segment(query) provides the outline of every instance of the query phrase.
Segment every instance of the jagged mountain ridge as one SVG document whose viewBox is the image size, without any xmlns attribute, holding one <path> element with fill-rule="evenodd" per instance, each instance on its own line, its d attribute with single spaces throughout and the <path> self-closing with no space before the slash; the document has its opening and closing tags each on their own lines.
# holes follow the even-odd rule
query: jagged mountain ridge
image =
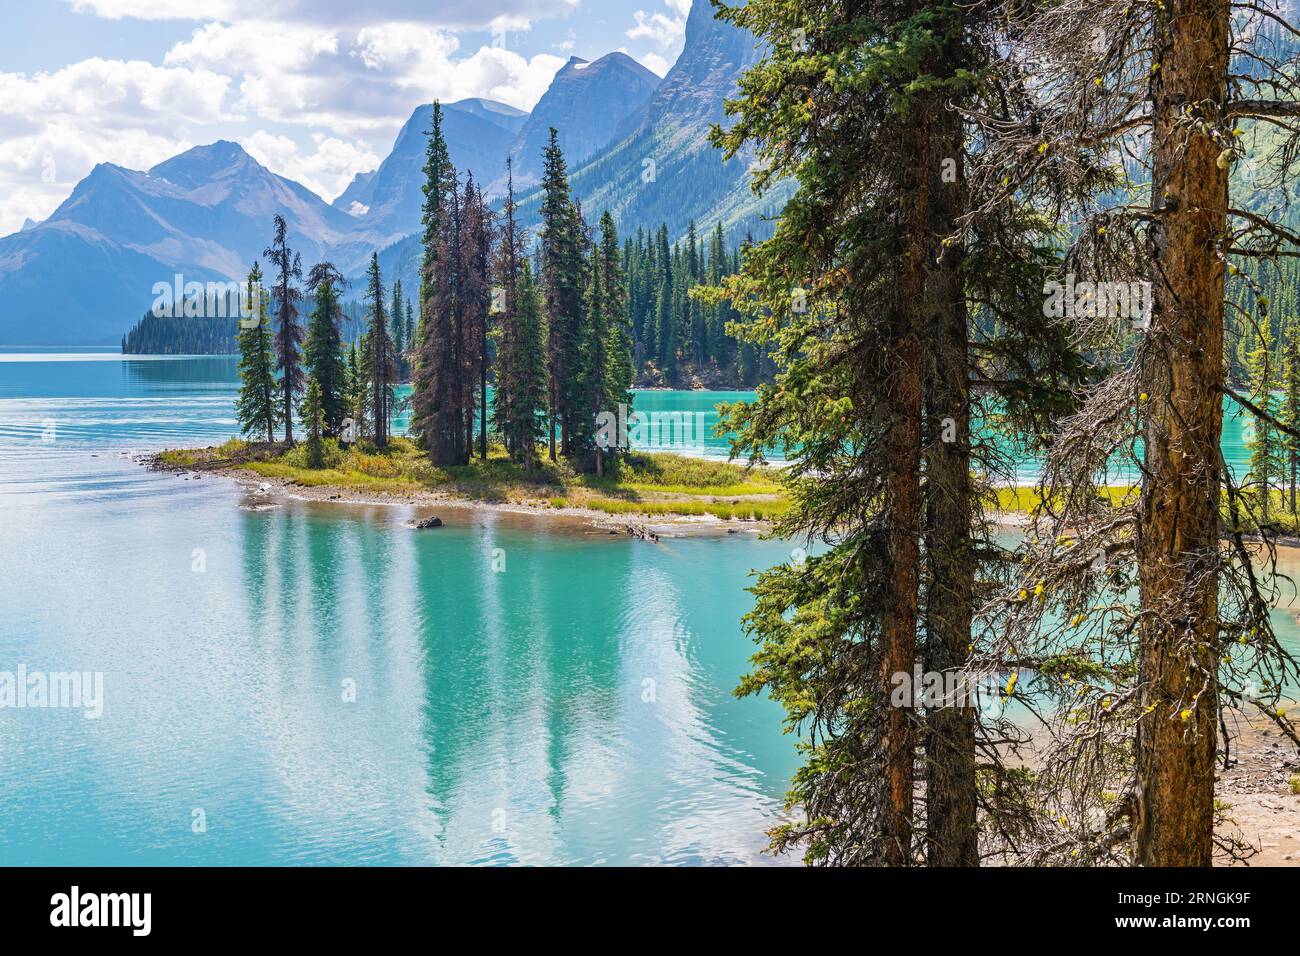
<svg viewBox="0 0 1300 956">
<path fill-rule="evenodd" d="M 417 288 L 419 214 L 429 106 L 418 108 L 400 131 L 392 152 L 378 169 L 358 175 L 339 198 L 328 204 L 299 184 L 270 172 L 234 143 L 221 142 L 191 150 L 142 173 L 106 164 L 95 168 L 50 218 L 0 239 L 0 344 L 105 344 L 114 343 L 152 301 L 152 286 L 180 272 L 190 281 L 226 281 L 242 277 L 270 239 L 272 215 L 282 213 L 305 264 L 330 259 L 357 283 L 372 251 L 378 249 L 387 282 L 400 277 L 409 291 Z M 540 150 L 550 126 L 564 127 L 574 191 L 590 220 L 609 207 L 625 235 L 666 222 L 675 240 L 693 218 L 704 231 L 720 218 L 733 240 L 746 232 L 764 235 L 763 216 L 780 209 L 781 196 L 752 197 L 744 162 L 724 163 L 707 141 L 709 124 L 723 120 L 722 105 L 741 71 L 759 56 L 749 35 L 713 20 L 708 0 L 697 0 L 688 19 L 685 50 L 663 82 L 620 53 L 588 63 L 571 59 L 531 115 L 488 100 L 466 100 L 443 107 L 452 162 L 491 190 L 500 180 L 507 154 L 519 157 L 525 218 L 535 214 L 536 199 L 526 196 L 530 162 L 540 171 Z M 654 181 L 643 182 L 646 158 L 656 165 Z"/>
</svg>

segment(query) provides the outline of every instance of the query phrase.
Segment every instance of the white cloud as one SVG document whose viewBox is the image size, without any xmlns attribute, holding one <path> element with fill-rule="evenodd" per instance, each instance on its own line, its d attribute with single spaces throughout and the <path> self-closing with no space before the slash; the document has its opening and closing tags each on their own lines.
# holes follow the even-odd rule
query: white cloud
<svg viewBox="0 0 1300 956">
<path fill-rule="evenodd" d="M 664 57 L 654 52 L 650 52 L 634 58 L 644 66 L 660 77 L 665 76 L 670 69 L 672 64 Z"/>
<path fill-rule="evenodd" d="M 366 145 L 319 133 L 311 135 L 314 151 L 304 152 L 292 138 L 259 129 L 242 144 L 252 156 L 272 171 L 302 184 L 329 201 L 340 195 L 357 172 L 377 168 L 381 159 Z"/>
<path fill-rule="evenodd" d="M 657 44 L 663 49 L 667 49 L 683 41 L 685 32 L 685 20 L 683 15 L 671 17 L 663 13 L 649 13 L 638 9 L 634 14 L 636 25 L 626 31 L 626 35 L 631 39 L 647 39 Z"/>
<path fill-rule="evenodd" d="M 638 10 L 634 12 L 635 25 L 625 31 L 628 39 L 649 41 L 655 48 L 640 54 L 630 54 L 644 66 L 661 77 L 666 75 L 684 46 L 686 21 L 691 8 L 692 0 L 664 0 L 669 13 Z"/>
<path fill-rule="evenodd" d="M 51 118 L 45 125 L 21 135 L 9 135 L 11 117 L 0 116 L 0 138 L 5 139 L 5 149 L 0 152 L 0 235 L 6 235 L 18 230 L 27 217 L 39 222 L 46 218 L 66 199 L 73 188 L 97 163 L 106 162 L 132 169 L 146 169 L 169 157 L 192 147 L 194 143 L 184 135 L 175 137 L 138 129 L 97 128 L 73 117 L 61 116 Z"/>
<path fill-rule="evenodd" d="M 110 19 L 131 18 L 153 20 L 218 20 L 229 22 L 251 19 L 275 20 L 283 22 L 360 26 L 368 23 L 398 21 L 415 21 L 453 28 L 485 28 L 496 22 L 526 24 L 538 19 L 562 16 L 576 9 L 581 0 L 395 0 L 370 0 L 362 4 L 353 0 L 192 0 L 182 3 L 177 0 L 67 0 L 74 10 Z"/>
<path fill-rule="evenodd" d="M 166 54 L 165 62 L 227 71 L 238 84 L 238 94 L 232 107 L 260 121 L 317 127 L 350 136 L 391 136 L 417 105 L 439 98 L 452 100 L 475 96 L 497 99 L 522 109 L 531 109 L 565 60 L 545 53 L 528 58 L 500 46 L 486 46 L 471 55 L 458 55 L 460 42 L 452 33 L 423 23 L 401 22 L 371 24 L 353 32 L 261 21 L 248 21 L 233 25 L 211 23 L 194 32 L 190 40 L 177 44 Z"/>
<path fill-rule="evenodd" d="M 511 34 L 529 31 L 536 21 L 573 12 L 579 0 L 277 0 L 63 0 L 68 7 L 88 16 L 198 22 L 188 37 L 174 42 L 157 63 L 93 57 L 46 73 L 0 75 L 0 234 L 18 229 L 25 218 L 45 219 L 98 161 L 144 170 L 190 147 L 223 138 L 238 141 L 267 166 L 328 198 L 338 194 L 357 172 L 373 169 L 387 152 L 399 127 L 422 102 L 482 97 L 531 110 L 567 59 L 552 52 L 521 56 Z M 456 31 L 468 28 L 490 30 L 493 38 L 480 49 L 463 49 Z M 667 69 L 666 51 L 657 49 L 638 58 L 657 73 Z M 668 0 L 670 10 L 688 9 L 690 0 Z"/>
<path fill-rule="evenodd" d="M 81 116 L 94 125 L 109 125 L 116 119 L 152 127 L 168 127 L 180 122 L 210 123 L 226 118 L 222 107 L 230 82 L 229 78 L 207 70 L 160 67 L 141 61 L 126 61 L 91 58 L 65 67 L 53 73 L 22 74 L 0 73 L 0 116 L 48 117 L 58 115 Z"/>
<path fill-rule="evenodd" d="M 177 44 L 165 54 L 163 62 L 168 65 L 181 64 L 209 69 L 228 74 L 271 68 L 281 73 L 303 69 L 320 56 L 338 52 L 339 40 L 337 32 L 317 28 L 265 23 L 260 21 L 246 21 L 236 26 L 215 21 L 193 31 L 191 39 Z"/>
</svg>

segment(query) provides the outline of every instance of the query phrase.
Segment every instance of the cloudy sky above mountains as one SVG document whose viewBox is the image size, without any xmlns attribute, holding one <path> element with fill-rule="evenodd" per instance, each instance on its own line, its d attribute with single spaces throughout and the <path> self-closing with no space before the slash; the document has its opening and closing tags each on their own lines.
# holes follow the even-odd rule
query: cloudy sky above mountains
<svg viewBox="0 0 1300 956">
<path fill-rule="evenodd" d="M 358 171 L 374 168 L 388 152 L 399 127 L 420 103 L 479 96 L 530 110 L 569 55 L 592 59 L 620 49 L 662 76 L 680 54 L 690 0 L 146 0 L 30 0 L 6 5 L 4 31 L 0 35 L 0 222 L 0 236 L 48 216 L 98 161 L 144 170 L 189 147 L 223 139 L 235 139 L 272 170 L 296 180 L 332 200 Z"/>
</svg>

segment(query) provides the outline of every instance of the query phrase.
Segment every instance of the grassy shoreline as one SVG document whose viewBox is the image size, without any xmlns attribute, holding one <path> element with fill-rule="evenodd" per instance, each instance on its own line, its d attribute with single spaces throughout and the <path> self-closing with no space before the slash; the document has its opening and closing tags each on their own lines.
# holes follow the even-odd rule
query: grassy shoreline
<svg viewBox="0 0 1300 956">
<path fill-rule="evenodd" d="M 174 471 L 210 471 L 259 477 L 297 487 L 364 494 L 413 497 L 430 494 L 463 503 L 588 511 L 597 515 L 691 518 L 709 517 L 720 520 L 769 522 L 779 516 L 789 504 L 784 491 L 770 470 L 666 453 L 632 453 L 621 459 L 616 472 L 603 478 L 575 473 L 567 464 L 544 461 L 535 472 L 527 472 L 498 447 L 490 447 L 488 460 L 455 467 L 434 467 L 409 438 L 394 438 L 386 451 L 354 447 L 344 450 L 328 442 L 324 469 L 307 468 L 304 448 L 232 440 L 219 447 L 167 450 L 155 457 L 158 468 Z"/>
<path fill-rule="evenodd" d="M 354 446 L 345 450 L 328 441 L 324 468 L 307 468 L 304 445 L 253 443 L 233 439 L 218 447 L 165 450 L 151 459 L 158 468 L 170 471 L 207 471 L 265 479 L 286 486 L 338 495 L 353 494 L 384 497 L 433 498 L 458 503 L 587 513 L 593 517 L 639 517 L 664 520 L 683 519 L 771 523 L 787 509 L 790 500 L 772 467 L 748 467 L 720 460 L 684 456 L 667 452 L 634 452 L 623 456 L 614 473 L 603 478 L 575 473 L 566 462 L 552 463 L 544 459 L 536 471 L 528 473 L 497 446 L 490 447 L 488 460 L 455 467 L 434 467 L 410 438 L 395 437 L 386 451 Z M 1036 488 L 1025 486 L 997 487 L 992 520 L 999 525 L 1022 526 L 1042 505 Z M 1274 492 L 1270 520 L 1281 544 L 1300 545 L 1300 520 L 1288 513 L 1281 493 Z M 1114 505 L 1124 504 L 1138 490 L 1131 486 L 1109 486 L 1100 492 Z"/>
</svg>

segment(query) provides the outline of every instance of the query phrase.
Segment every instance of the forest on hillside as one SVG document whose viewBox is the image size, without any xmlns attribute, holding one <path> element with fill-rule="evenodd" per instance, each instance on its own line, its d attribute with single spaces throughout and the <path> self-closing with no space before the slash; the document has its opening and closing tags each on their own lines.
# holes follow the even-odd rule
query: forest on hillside
<svg viewBox="0 0 1300 956">
<path fill-rule="evenodd" d="M 763 348 L 731 336 L 726 326 L 739 315 L 725 303 L 708 305 L 691 296 L 691 290 L 739 271 L 743 248 L 725 245 L 721 222 L 706 238 L 691 223 L 686 238 L 670 244 L 666 225 L 651 231 L 639 229 L 622 246 L 620 268 L 628 280 L 627 321 L 632 325 L 635 387 L 706 388 L 710 389 L 749 388 L 772 377 L 775 368 Z M 213 355 L 238 354 L 238 326 L 223 309 L 217 317 L 185 316 L 183 303 L 176 316 L 147 313 L 122 337 L 122 354 Z M 339 284 L 347 299 L 340 304 L 342 340 L 348 344 L 360 343 L 367 327 L 367 304 L 355 297 L 355 290 Z M 412 298 L 402 294 L 398 285 L 399 308 L 389 310 L 390 332 L 400 353 L 414 337 L 414 324 L 406 321 L 406 312 L 413 308 Z M 409 381 L 410 362 L 402 361 L 402 381 Z M 309 313 L 315 306 L 310 290 L 303 306 Z"/>
</svg>

